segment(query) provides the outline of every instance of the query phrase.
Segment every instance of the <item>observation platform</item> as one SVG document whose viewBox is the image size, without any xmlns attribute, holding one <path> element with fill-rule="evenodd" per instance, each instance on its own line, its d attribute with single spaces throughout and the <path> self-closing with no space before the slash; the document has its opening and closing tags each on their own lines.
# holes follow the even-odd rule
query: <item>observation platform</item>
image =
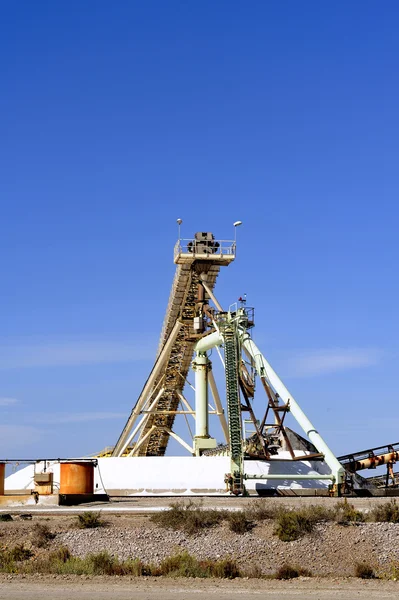
<svg viewBox="0 0 399 600">
<path fill-rule="evenodd" d="M 195 261 L 206 261 L 216 265 L 228 265 L 235 259 L 236 249 L 236 243 L 232 240 L 216 240 L 209 234 L 204 233 L 202 239 L 179 239 L 176 244 L 174 250 L 174 263 L 190 265 Z"/>
</svg>

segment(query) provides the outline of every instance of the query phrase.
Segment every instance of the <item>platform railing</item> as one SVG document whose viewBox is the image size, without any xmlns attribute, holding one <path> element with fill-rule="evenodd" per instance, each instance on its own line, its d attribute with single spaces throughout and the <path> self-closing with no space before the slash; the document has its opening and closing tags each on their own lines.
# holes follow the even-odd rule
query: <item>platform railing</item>
<svg viewBox="0 0 399 600">
<path fill-rule="evenodd" d="M 182 254 L 190 254 L 194 256 L 203 256 L 204 254 L 208 256 L 225 256 L 225 255 L 234 257 L 236 252 L 236 244 L 234 240 L 212 240 L 200 241 L 193 239 L 178 239 L 174 248 L 174 257 L 175 259 Z"/>
</svg>

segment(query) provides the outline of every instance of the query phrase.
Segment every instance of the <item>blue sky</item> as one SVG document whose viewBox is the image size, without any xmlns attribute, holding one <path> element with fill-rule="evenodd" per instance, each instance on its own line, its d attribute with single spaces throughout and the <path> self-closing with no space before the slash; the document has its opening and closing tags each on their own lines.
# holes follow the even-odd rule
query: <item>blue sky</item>
<svg viewBox="0 0 399 600">
<path fill-rule="evenodd" d="M 215 290 L 225 306 L 246 292 L 249 304 L 256 307 L 255 340 L 336 454 L 397 441 L 398 286 L 397 269 L 399 82 L 398 4 L 394 2 L 241 2 L 122 1 L 41 2 L 0 3 L 0 205 L 1 209 L 0 382 L 0 453 L 1 457 L 74 456 L 114 444 L 151 367 L 174 273 L 173 247 L 177 237 L 176 218 L 182 217 L 184 238 L 206 229 L 225 239 L 233 235 L 232 222 L 241 218 L 237 261 L 221 273 Z"/>
</svg>

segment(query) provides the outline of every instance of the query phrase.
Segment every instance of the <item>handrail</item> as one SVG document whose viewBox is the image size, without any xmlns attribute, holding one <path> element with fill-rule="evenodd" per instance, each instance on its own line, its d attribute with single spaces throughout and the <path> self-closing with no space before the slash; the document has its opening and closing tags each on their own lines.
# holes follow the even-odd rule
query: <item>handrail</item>
<svg viewBox="0 0 399 600">
<path fill-rule="evenodd" d="M 234 240 L 219 240 L 199 241 L 192 239 L 188 239 L 180 238 L 176 243 L 174 249 L 174 258 L 178 257 L 181 254 L 186 254 L 199 255 L 208 254 L 212 256 L 228 255 L 234 257 L 236 252 L 236 244 Z"/>
</svg>

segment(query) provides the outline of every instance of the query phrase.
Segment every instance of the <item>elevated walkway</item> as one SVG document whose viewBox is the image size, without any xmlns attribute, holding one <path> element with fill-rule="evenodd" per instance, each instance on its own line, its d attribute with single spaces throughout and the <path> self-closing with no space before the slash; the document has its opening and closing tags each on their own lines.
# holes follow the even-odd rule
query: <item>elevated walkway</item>
<svg viewBox="0 0 399 600">
<path fill-rule="evenodd" d="M 234 241 L 216 240 L 211 233 L 198 232 L 192 240 L 179 239 L 174 250 L 174 261 L 177 266 L 162 330 L 155 365 L 136 403 L 117 443 L 112 453 L 113 457 L 122 456 L 129 447 L 129 456 L 164 456 L 170 436 L 173 435 L 173 425 L 192 358 L 194 347 L 200 335 L 194 331 L 193 325 L 196 314 L 200 276 L 205 277 L 208 287 L 213 290 L 221 266 L 228 266 L 235 259 L 235 245 Z M 139 415 L 144 417 L 137 432 L 133 428 Z M 137 439 L 133 444 L 132 429 Z"/>
</svg>

